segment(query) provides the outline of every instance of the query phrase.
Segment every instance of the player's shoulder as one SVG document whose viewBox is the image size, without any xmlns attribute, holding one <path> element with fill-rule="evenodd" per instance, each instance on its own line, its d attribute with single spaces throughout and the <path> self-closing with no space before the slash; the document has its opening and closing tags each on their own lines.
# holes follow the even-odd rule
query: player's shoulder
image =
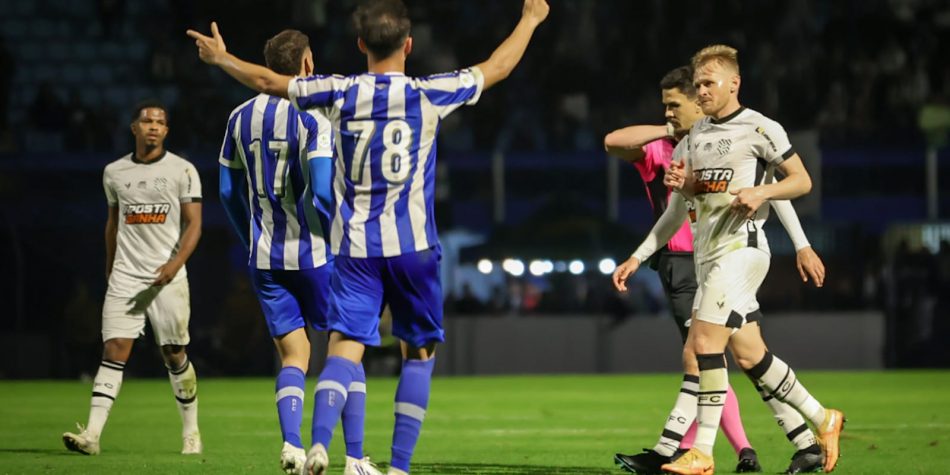
<svg viewBox="0 0 950 475">
<path fill-rule="evenodd" d="M 229 121 L 237 115 L 241 113 L 249 107 L 252 107 L 256 100 L 263 94 L 259 94 L 246 100 L 234 108 L 229 115 Z"/>
<path fill-rule="evenodd" d="M 123 169 L 134 165 L 134 162 L 132 160 L 132 153 L 128 153 L 109 163 L 104 167 L 104 173 L 109 174 L 117 172 Z"/>
<path fill-rule="evenodd" d="M 459 86 L 466 87 L 470 87 L 475 85 L 477 81 L 476 75 L 481 73 L 476 66 L 452 71 L 432 74 L 423 76 L 414 76 L 409 78 L 412 85 L 418 88 L 437 88 L 441 86 L 456 88 Z"/>
<path fill-rule="evenodd" d="M 741 115 L 736 119 L 740 119 L 740 123 L 756 128 L 762 128 L 766 130 L 784 129 L 780 123 L 753 109 L 745 108 Z"/>
<path fill-rule="evenodd" d="M 187 159 L 181 156 L 170 151 L 166 151 L 165 154 L 166 154 L 163 160 L 168 166 L 182 167 L 194 169 L 195 168 L 193 163 Z"/>
</svg>

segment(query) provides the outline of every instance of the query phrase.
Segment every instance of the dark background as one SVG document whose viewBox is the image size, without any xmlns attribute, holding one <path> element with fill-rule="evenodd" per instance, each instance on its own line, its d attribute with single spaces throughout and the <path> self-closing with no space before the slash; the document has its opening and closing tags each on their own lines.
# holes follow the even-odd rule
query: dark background
<svg viewBox="0 0 950 475">
<path fill-rule="evenodd" d="M 632 167 L 620 166 L 619 216 L 610 216 L 606 187 L 609 161 L 601 147 L 605 133 L 628 124 L 662 124 L 658 82 L 665 72 L 686 62 L 696 50 L 714 42 L 738 47 L 742 72 L 741 102 L 782 123 L 794 138 L 809 138 L 820 152 L 804 159 L 818 180 L 814 201 L 799 208 L 806 232 L 828 267 L 829 282 L 819 291 L 798 283 L 793 250 L 776 219 L 768 225 L 775 258 L 759 299 L 767 312 L 838 312 L 872 309 L 888 317 L 887 366 L 946 366 L 950 285 L 950 178 L 944 129 L 926 135 L 918 125 L 922 111 L 950 115 L 950 4 L 944 1 L 856 0 L 703 1 L 549 0 L 553 8 L 512 77 L 445 122 L 440 137 L 438 225 L 448 243 L 485 243 L 446 260 L 446 311 L 450 317 L 469 314 L 554 318 L 566 314 L 634 318 L 666 311 L 664 299 L 648 273 L 627 297 L 615 294 L 595 265 L 602 256 L 623 260 L 653 223 L 640 179 Z M 366 68 L 348 17 L 356 2 L 346 0 L 248 1 L 0 0 L 0 269 L 3 345 L 12 355 L 0 369 L 1 377 L 65 377 L 91 371 L 99 357 L 106 205 L 101 186 L 102 167 L 131 150 L 130 115 L 135 102 L 152 96 L 169 106 L 171 125 L 167 148 L 190 159 L 200 170 L 205 194 L 203 238 L 188 265 L 192 294 L 191 353 L 207 375 L 268 374 L 273 368 L 272 346 L 245 273 L 245 258 L 217 200 L 217 153 L 230 110 L 254 94 L 198 60 L 186 28 L 207 32 L 212 19 L 218 21 L 230 52 L 260 63 L 264 41 L 284 28 L 298 28 L 310 36 L 318 72 L 357 73 Z M 482 62 L 514 26 L 520 13 L 520 1 L 408 0 L 413 20 L 414 51 L 407 66 L 411 74 L 442 72 Z M 471 265 L 480 257 L 583 259 L 588 269 L 581 277 L 559 272 L 542 277 L 478 274 Z M 505 217 L 500 221 L 492 214 L 492 156 L 505 156 Z M 925 154 L 929 146 L 938 153 L 938 215 L 927 217 Z M 151 356 L 133 358 L 133 371 L 161 375 L 161 367 Z M 149 336 L 140 341 L 135 353 L 145 355 L 153 344 Z"/>
</svg>

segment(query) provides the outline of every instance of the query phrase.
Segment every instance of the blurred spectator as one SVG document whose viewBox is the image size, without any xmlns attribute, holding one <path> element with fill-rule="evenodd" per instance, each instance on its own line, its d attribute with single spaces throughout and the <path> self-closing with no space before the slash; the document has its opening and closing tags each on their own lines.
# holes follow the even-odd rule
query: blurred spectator
<svg viewBox="0 0 950 475">
<path fill-rule="evenodd" d="M 66 108 L 61 99 L 56 92 L 51 83 L 44 82 L 40 84 L 33 102 L 30 107 L 29 112 L 30 125 L 35 129 L 46 132 L 59 132 L 63 130 L 67 121 L 67 117 Z"/>
</svg>

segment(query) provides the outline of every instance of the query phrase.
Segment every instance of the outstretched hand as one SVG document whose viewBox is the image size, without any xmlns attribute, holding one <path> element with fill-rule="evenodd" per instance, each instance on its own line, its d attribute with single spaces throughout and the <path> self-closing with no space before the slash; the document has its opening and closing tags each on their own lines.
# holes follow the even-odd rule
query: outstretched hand
<svg viewBox="0 0 950 475">
<path fill-rule="evenodd" d="M 525 0 L 523 8 L 522 17 L 533 21 L 537 25 L 543 22 L 548 15 L 550 7 L 545 0 Z"/>
<path fill-rule="evenodd" d="M 219 32 L 216 22 L 211 22 L 211 37 L 206 36 L 194 30 L 189 29 L 186 33 L 189 37 L 195 39 L 195 43 L 198 48 L 199 57 L 203 62 L 213 65 L 217 65 L 226 52 L 226 47 L 223 39 Z"/>
<path fill-rule="evenodd" d="M 627 291 L 626 280 L 637 271 L 640 265 L 640 261 L 632 255 L 628 260 L 618 266 L 615 270 L 612 276 L 612 282 L 617 290 L 623 292 Z"/>
<path fill-rule="evenodd" d="M 822 288 L 825 277 L 825 268 L 822 261 L 812 247 L 805 247 L 798 251 L 796 257 L 796 264 L 803 282 L 807 283 L 810 276 L 815 287 Z"/>
</svg>

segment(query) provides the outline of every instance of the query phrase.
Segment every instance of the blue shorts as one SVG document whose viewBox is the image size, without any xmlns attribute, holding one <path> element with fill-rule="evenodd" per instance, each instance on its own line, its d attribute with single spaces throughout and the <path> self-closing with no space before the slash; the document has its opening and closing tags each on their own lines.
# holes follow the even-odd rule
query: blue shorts
<svg viewBox="0 0 950 475">
<path fill-rule="evenodd" d="M 261 305 L 271 337 L 277 337 L 308 325 L 318 331 L 326 331 L 328 327 L 327 317 L 329 312 L 331 295 L 330 288 L 330 281 L 333 270 L 333 261 L 318 268 L 301 270 L 275 270 L 251 269 L 251 280 Z"/>
<path fill-rule="evenodd" d="M 430 343 L 444 341 L 442 291 L 440 277 L 441 249 L 437 246 L 427 250 L 393 257 L 357 258 L 337 256 L 335 260 L 335 271 L 331 279 L 332 299 L 329 319 L 330 329 L 367 345 L 378 346 L 380 342 L 378 327 L 380 315 L 385 304 L 389 304 L 393 319 L 393 335 L 415 347 L 422 347 Z"/>
</svg>

